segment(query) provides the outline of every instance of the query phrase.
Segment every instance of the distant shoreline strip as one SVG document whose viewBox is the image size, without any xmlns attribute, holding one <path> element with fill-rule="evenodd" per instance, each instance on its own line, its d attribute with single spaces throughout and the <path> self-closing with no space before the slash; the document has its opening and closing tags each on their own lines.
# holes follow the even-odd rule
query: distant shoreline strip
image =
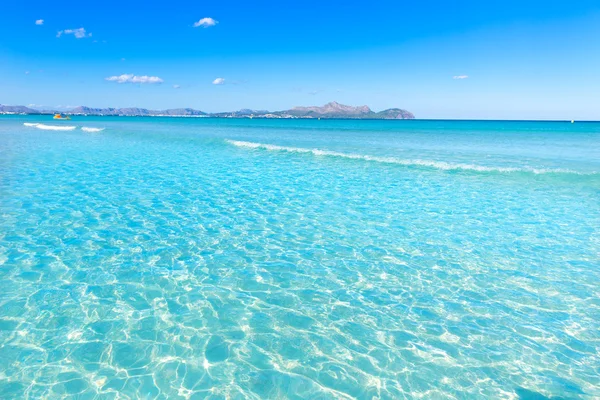
<svg viewBox="0 0 600 400">
<path fill-rule="evenodd" d="M 452 163 L 440 161 L 435 161 L 415 159 L 400 159 L 392 157 L 382 157 L 338 152 L 325 150 L 282 146 L 269 144 L 226 139 L 226 142 L 237 147 L 243 148 L 306 154 L 311 154 L 315 156 L 323 156 L 362 160 L 366 161 L 390 164 L 402 165 L 412 167 L 420 167 L 446 171 L 462 171 L 483 172 L 506 173 L 523 173 L 544 174 L 564 174 L 587 175 L 596 175 L 598 172 L 581 172 L 565 169 L 551 169 L 523 167 L 524 168 L 510 167 L 495 167 L 481 166 L 472 164 Z"/>
</svg>

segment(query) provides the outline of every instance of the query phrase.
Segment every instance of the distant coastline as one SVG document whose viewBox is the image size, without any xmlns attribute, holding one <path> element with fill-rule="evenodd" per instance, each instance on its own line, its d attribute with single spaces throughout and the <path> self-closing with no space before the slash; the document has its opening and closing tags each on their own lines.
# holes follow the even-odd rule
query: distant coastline
<svg viewBox="0 0 600 400">
<path fill-rule="evenodd" d="M 330 102 L 323 106 L 297 107 L 288 110 L 278 111 L 244 109 L 230 112 L 209 113 L 189 108 L 182 108 L 162 110 L 153 110 L 142 108 L 96 108 L 80 106 L 67 111 L 47 110 L 40 110 L 22 106 L 14 106 L 0 105 L 0 114 L 39 115 L 46 115 L 60 113 L 68 115 L 113 116 L 137 116 L 215 118 L 247 118 L 270 119 L 364 119 L 382 120 L 415 119 L 415 115 L 406 110 L 398 108 L 387 109 L 379 112 L 374 112 L 367 106 L 351 106 L 340 104 L 336 102 Z"/>
</svg>

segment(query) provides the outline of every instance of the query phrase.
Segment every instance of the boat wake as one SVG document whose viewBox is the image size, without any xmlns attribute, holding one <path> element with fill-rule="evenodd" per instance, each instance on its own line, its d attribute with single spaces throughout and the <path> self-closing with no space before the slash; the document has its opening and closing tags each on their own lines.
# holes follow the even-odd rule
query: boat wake
<svg viewBox="0 0 600 400">
<path fill-rule="evenodd" d="M 564 169 L 520 167 L 494 167 L 471 164 L 415 159 L 401 159 L 393 157 L 385 157 L 346 153 L 325 150 L 282 146 L 244 141 L 239 141 L 226 139 L 226 142 L 235 146 L 244 148 L 295 153 L 311 154 L 315 156 L 323 156 L 362 160 L 365 161 L 408 166 L 434 169 L 446 171 L 463 171 L 484 172 L 507 173 L 559 174 L 594 175 L 598 173 L 594 172 L 580 172 L 572 170 Z"/>
<path fill-rule="evenodd" d="M 81 127 L 81 130 L 85 132 L 100 132 L 104 130 L 106 128 L 102 128 L 86 127 Z"/>
<path fill-rule="evenodd" d="M 64 131 L 71 131 L 77 128 L 74 126 L 52 125 L 48 125 L 37 123 L 24 123 L 24 126 L 33 127 L 39 129 L 45 130 Z"/>
</svg>

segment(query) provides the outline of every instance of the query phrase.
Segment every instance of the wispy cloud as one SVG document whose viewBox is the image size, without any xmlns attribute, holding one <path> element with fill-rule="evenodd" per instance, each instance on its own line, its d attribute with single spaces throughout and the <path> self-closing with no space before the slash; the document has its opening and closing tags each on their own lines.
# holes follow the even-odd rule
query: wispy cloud
<svg viewBox="0 0 600 400">
<path fill-rule="evenodd" d="M 123 74 L 118 76 L 112 76 L 105 78 L 105 80 L 118 83 L 120 84 L 124 83 L 157 84 L 164 83 L 163 79 L 156 76 L 137 76 L 133 74 Z"/>
<path fill-rule="evenodd" d="M 43 19 L 39 19 L 35 21 L 35 24 L 38 25 L 43 25 L 44 21 Z"/>
<path fill-rule="evenodd" d="M 28 75 L 30 74 L 30 71 L 25 71 L 25 74 Z"/>
<path fill-rule="evenodd" d="M 207 18 L 203 18 L 193 24 L 194 27 L 202 27 L 206 28 L 214 26 L 219 23 L 218 22 L 212 18 L 208 17 Z"/>
<path fill-rule="evenodd" d="M 470 77 L 467 75 L 456 75 L 458 76 L 453 76 L 453 79 L 458 80 L 466 79 Z"/>
<path fill-rule="evenodd" d="M 76 29 L 69 29 L 58 31 L 56 37 L 59 38 L 64 34 L 67 35 L 67 34 L 71 34 L 75 36 L 75 38 L 80 39 L 93 36 L 92 35 L 92 33 L 86 33 L 86 30 L 83 28 L 80 28 Z"/>
<path fill-rule="evenodd" d="M 174 85 L 173 86 L 174 89 L 179 89 L 181 86 L 177 84 L 176 84 Z"/>
<path fill-rule="evenodd" d="M 212 83 L 215 85 L 221 85 L 225 84 L 225 79 L 223 78 L 216 78 Z"/>
</svg>

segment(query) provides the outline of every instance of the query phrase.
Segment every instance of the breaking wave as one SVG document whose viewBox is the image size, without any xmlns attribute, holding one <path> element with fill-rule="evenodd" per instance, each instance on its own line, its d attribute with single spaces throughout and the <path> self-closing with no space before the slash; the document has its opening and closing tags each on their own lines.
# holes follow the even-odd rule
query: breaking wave
<svg viewBox="0 0 600 400">
<path fill-rule="evenodd" d="M 75 129 L 77 127 L 73 126 L 53 125 L 48 125 L 37 123 L 24 123 L 24 126 L 33 127 L 44 130 L 65 131 L 71 131 Z"/>
<path fill-rule="evenodd" d="M 100 132 L 104 130 L 106 128 L 102 128 L 86 127 L 81 127 L 81 130 L 85 132 Z"/>
<path fill-rule="evenodd" d="M 407 166 L 428 168 L 447 171 L 454 171 L 458 170 L 480 172 L 511 173 L 555 174 L 596 175 L 596 172 L 585 173 L 566 169 L 539 168 L 523 167 L 498 167 L 482 166 L 473 164 L 457 163 L 416 159 L 402 159 L 391 157 L 385 157 L 364 155 L 316 149 L 291 147 L 259 143 L 226 139 L 227 143 L 238 147 L 254 149 L 262 149 L 272 151 L 276 151 L 311 154 L 317 156 L 324 156 L 363 160 L 373 162 L 402 165 Z"/>
</svg>

